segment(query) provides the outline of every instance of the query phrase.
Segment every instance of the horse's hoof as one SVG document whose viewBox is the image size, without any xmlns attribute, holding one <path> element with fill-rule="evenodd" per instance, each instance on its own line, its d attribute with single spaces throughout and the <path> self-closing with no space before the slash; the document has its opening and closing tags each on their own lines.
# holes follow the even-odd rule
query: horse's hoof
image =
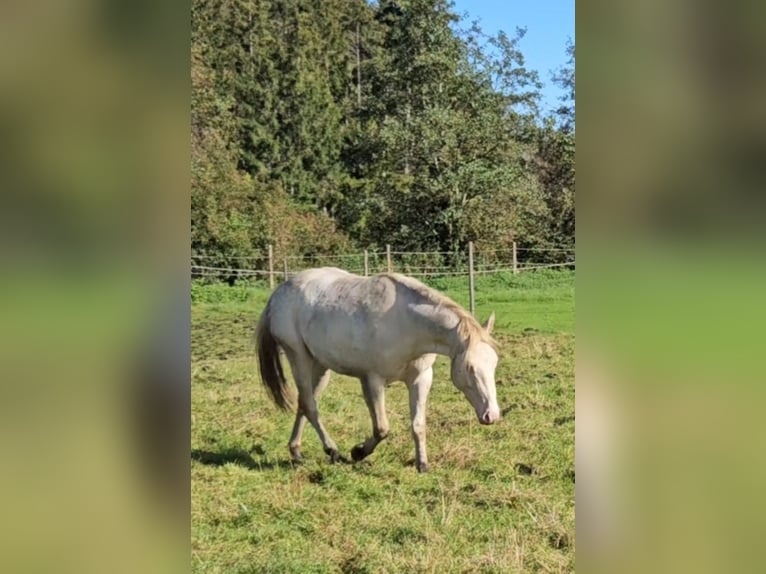
<svg viewBox="0 0 766 574">
<path fill-rule="evenodd" d="M 360 443 L 352 448 L 351 453 L 351 457 L 353 461 L 358 462 L 364 459 L 367 455 L 364 448 L 364 444 Z"/>
<path fill-rule="evenodd" d="M 299 463 L 303 462 L 303 457 L 301 451 L 296 447 L 290 447 L 289 449 L 292 461 L 295 463 Z"/>
<path fill-rule="evenodd" d="M 417 469 L 419 473 L 425 473 L 429 472 L 429 467 L 428 463 L 422 462 L 424 463 L 417 463 Z"/>
</svg>

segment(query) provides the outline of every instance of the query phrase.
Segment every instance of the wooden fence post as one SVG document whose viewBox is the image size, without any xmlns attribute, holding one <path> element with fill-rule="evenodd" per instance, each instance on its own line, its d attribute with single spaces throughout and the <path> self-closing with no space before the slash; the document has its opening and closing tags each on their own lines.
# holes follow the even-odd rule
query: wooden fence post
<svg viewBox="0 0 766 574">
<path fill-rule="evenodd" d="M 517 255 L 517 245 L 515 241 L 513 241 L 512 246 L 512 259 L 513 273 L 514 275 L 518 274 Z"/>
<path fill-rule="evenodd" d="M 365 277 L 369 275 L 368 253 L 369 252 L 365 248 L 364 253 L 364 275 Z"/>
<path fill-rule="evenodd" d="M 268 246 L 268 254 L 269 276 L 269 282 L 270 290 L 274 290 L 274 281 L 273 258 L 273 248 L 270 243 Z"/>
<path fill-rule="evenodd" d="M 473 242 L 469 240 L 468 249 L 469 279 L 469 292 L 470 310 L 471 314 L 475 316 L 475 292 L 474 269 L 474 257 Z"/>
<path fill-rule="evenodd" d="M 391 251 L 391 247 L 388 243 L 386 246 L 387 268 L 388 273 L 391 273 L 393 269 L 392 266 Z"/>
<path fill-rule="evenodd" d="M 287 258 L 285 258 L 284 261 L 284 280 L 287 281 L 289 277 L 288 276 L 288 265 Z"/>
</svg>

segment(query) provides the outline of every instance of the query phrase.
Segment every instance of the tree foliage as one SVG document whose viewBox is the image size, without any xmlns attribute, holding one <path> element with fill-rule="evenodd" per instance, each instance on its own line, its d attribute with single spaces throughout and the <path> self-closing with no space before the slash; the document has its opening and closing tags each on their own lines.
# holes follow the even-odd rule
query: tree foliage
<svg viewBox="0 0 766 574">
<path fill-rule="evenodd" d="M 192 252 L 232 257 L 260 252 L 271 242 L 285 255 L 334 252 L 353 246 L 380 247 L 388 243 L 401 250 L 461 251 L 470 240 L 501 249 L 514 240 L 530 246 L 574 242 L 574 100 L 563 103 L 555 118 L 541 118 L 538 107 L 540 83 L 535 73 L 526 69 L 519 44 L 525 30 L 488 37 L 475 25 L 460 30 L 461 21 L 448 0 L 380 0 L 375 4 L 360 0 L 192 0 Z M 570 63 L 553 78 L 574 93 L 574 45 L 569 46 Z"/>
</svg>

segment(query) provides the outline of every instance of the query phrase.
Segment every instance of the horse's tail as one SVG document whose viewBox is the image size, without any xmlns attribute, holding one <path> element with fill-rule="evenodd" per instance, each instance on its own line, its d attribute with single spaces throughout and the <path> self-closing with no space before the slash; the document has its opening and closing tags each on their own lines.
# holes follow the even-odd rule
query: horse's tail
<svg viewBox="0 0 766 574">
<path fill-rule="evenodd" d="M 271 320 L 271 299 L 262 314 L 256 329 L 255 338 L 259 364 L 259 369 L 262 381 L 276 405 L 282 410 L 291 410 L 293 402 L 292 398 L 280 359 L 278 343 L 271 332 L 270 326 Z"/>
</svg>

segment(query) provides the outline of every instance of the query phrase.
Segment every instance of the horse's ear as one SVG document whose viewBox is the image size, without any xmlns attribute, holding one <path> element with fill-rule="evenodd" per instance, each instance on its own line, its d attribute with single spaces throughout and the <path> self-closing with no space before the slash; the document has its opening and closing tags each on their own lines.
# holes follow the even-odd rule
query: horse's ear
<svg viewBox="0 0 766 574">
<path fill-rule="evenodd" d="M 491 335 L 495 322 L 495 314 L 493 311 L 492 313 L 483 326 L 489 335 L 490 333 Z"/>
</svg>

